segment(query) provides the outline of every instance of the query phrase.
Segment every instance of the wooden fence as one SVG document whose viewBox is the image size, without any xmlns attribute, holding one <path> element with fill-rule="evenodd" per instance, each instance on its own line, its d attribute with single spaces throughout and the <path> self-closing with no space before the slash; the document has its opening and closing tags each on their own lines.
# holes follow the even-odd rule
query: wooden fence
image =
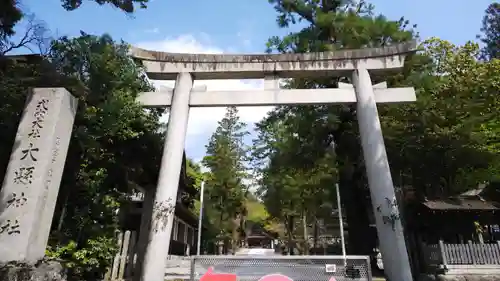
<svg viewBox="0 0 500 281">
<path fill-rule="evenodd" d="M 137 232 L 133 231 L 126 231 L 118 234 L 118 252 L 115 256 L 113 260 L 112 265 L 109 269 L 105 277 L 105 281 L 115 281 L 129 279 L 132 277 L 137 263 L 137 249 L 136 245 L 137 237 Z"/>
<path fill-rule="evenodd" d="M 140 264 L 138 260 L 137 245 L 137 232 L 128 230 L 118 234 L 118 247 L 119 249 L 112 262 L 112 266 L 108 270 L 106 275 L 103 281 L 123 281 L 125 280 L 130 281 L 134 275 L 137 271 Z M 166 259 L 171 261 L 180 260 L 190 260 L 190 257 L 184 256 L 169 255 Z"/>
<path fill-rule="evenodd" d="M 423 244 L 421 248 L 422 256 L 425 265 L 429 268 L 438 269 L 444 269 L 445 273 L 452 274 L 472 273 L 493 272 L 500 272 L 500 242 L 487 244 L 481 243 L 473 243 L 469 240 L 467 244 L 448 244 L 441 241 L 437 244 Z"/>
<path fill-rule="evenodd" d="M 470 241 L 466 244 L 445 244 L 441 240 L 439 244 L 440 246 L 441 254 L 444 258 L 443 259 L 443 264 L 448 265 L 462 265 L 466 264 L 473 265 L 500 265 L 500 243 L 498 242 L 494 244 L 474 244 Z"/>
</svg>

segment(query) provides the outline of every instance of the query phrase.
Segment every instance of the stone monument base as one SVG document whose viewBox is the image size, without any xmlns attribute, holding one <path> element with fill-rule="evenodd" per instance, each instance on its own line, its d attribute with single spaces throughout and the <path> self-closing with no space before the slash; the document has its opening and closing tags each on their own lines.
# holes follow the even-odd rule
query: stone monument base
<svg viewBox="0 0 500 281">
<path fill-rule="evenodd" d="M 31 264 L 16 262 L 10 262 L 5 264 L 0 264 L 0 280 L 3 281 L 66 281 L 67 279 L 66 269 L 59 262 L 55 261 L 41 261 L 36 264 Z"/>
</svg>

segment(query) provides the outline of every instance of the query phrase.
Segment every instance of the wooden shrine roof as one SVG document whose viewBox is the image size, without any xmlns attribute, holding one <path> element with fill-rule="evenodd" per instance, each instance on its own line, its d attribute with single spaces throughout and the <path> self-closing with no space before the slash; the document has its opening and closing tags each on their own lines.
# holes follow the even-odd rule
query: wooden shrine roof
<svg viewBox="0 0 500 281">
<path fill-rule="evenodd" d="M 438 200 L 429 200 L 421 203 L 426 207 L 432 210 L 474 210 L 491 211 L 500 209 L 500 204 L 492 201 L 488 201 L 481 198 L 448 198 L 450 199 Z"/>
</svg>

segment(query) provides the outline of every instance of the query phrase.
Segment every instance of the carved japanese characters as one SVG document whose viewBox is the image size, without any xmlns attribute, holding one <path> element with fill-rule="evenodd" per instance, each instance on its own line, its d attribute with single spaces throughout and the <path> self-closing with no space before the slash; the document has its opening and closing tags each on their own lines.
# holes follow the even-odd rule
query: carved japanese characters
<svg viewBox="0 0 500 281">
<path fill-rule="evenodd" d="M 72 129 L 74 117 L 76 110 L 76 99 L 63 88 L 35 88 L 27 103 L 20 123 L 0 194 L 0 254 L 0 262 L 18 261 L 35 262 L 43 257 L 49 233 L 63 169 Z"/>
</svg>

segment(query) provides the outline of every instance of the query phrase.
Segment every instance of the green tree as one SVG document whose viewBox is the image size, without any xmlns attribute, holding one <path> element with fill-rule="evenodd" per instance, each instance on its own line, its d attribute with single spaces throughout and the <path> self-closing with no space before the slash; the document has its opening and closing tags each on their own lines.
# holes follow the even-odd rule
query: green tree
<svg viewBox="0 0 500 281">
<path fill-rule="evenodd" d="M 258 200 L 256 196 L 255 197 L 252 193 L 248 193 L 247 196 L 245 204 L 248 212 L 247 220 L 250 221 L 264 225 L 269 217 L 269 215 L 266 208 L 264 204 Z"/>
<path fill-rule="evenodd" d="M 202 171 L 201 170 L 201 165 L 193 160 L 188 158 L 186 162 L 186 172 L 191 185 L 195 187 L 198 190 L 200 190 L 202 181 L 204 180 Z"/>
<path fill-rule="evenodd" d="M 486 10 L 483 18 L 481 30 L 482 34 L 479 37 L 484 46 L 481 53 L 481 57 L 487 60 L 497 58 L 495 59 L 500 59 L 500 2 L 496 2 L 490 4 Z"/>
<path fill-rule="evenodd" d="M 400 186 L 409 185 L 414 187 L 420 197 L 445 197 L 466 191 L 468 189 L 476 187 L 478 183 L 492 179 L 498 172 L 498 156 L 499 119 L 495 112 L 499 105 L 499 96 L 495 94 L 499 89 L 498 60 L 483 62 L 477 60 L 479 49 L 478 45 L 470 42 L 462 46 L 456 46 L 448 42 L 433 38 L 422 43 L 423 55 L 429 59 L 418 71 L 412 71 L 403 83 L 414 85 L 417 91 L 417 102 L 406 106 L 386 106 L 382 108 L 384 131 L 395 182 Z"/>
<path fill-rule="evenodd" d="M 244 217 L 245 221 L 241 224 L 244 232 L 244 245 L 248 246 L 249 244 L 248 238 L 251 233 L 252 229 L 255 229 L 255 227 L 264 229 L 273 235 L 277 235 L 277 237 L 284 237 L 283 225 L 277 220 L 268 213 L 266 206 L 254 193 L 248 192 L 246 196 L 245 207 L 248 214 Z"/>
<path fill-rule="evenodd" d="M 201 247 L 202 253 L 204 252 L 213 253 L 213 244 L 216 240 L 219 231 L 213 223 L 215 221 L 217 221 L 218 216 L 213 214 L 215 213 L 211 210 L 209 204 L 206 202 L 211 203 L 207 198 L 207 193 L 205 187 L 204 205 L 204 209 L 202 221 L 203 223 L 202 229 L 201 243 Z M 187 164 L 186 162 L 187 170 L 188 184 L 192 185 L 201 193 L 201 187 L 202 182 L 206 180 L 207 175 L 202 172 L 201 165 L 202 164 L 198 163 L 191 159 L 187 159 Z M 195 203 L 191 205 L 191 209 L 198 217 L 200 214 L 200 209 L 201 205 L 200 198 L 200 193 L 198 193 L 195 198 L 189 198 Z"/>
<path fill-rule="evenodd" d="M 263 127 L 264 124 L 258 124 L 259 138 L 255 141 L 254 158 L 265 160 L 266 164 L 258 161 L 256 166 L 260 173 L 260 195 L 271 217 L 282 222 L 285 230 L 281 238 L 286 241 L 290 252 L 297 246 L 303 254 L 308 254 L 308 225 L 320 219 L 328 220 L 331 214 L 333 200 L 327 200 L 334 198 L 333 187 L 337 179 L 337 172 L 332 153 L 325 153 L 317 158 L 314 163 L 303 165 L 296 160 L 299 153 L 295 150 L 300 144 L 299 136 L 293 131 L 294 127 L 286 126 Z M 325 210 L 328 210 L 325 217 Z"/>
<path fill-rule="evenodd" d="M 8 37 L 14 35 L 14 26 L 22 19 L 23 15 L 22 11 L 17 5 L 19 1 L 13 0 L 4 0 L 0 2 L 0 40 L 4 40 Z"/>
<path fill-rule="evenodd" d="M 430 40 L 422 46 L 424 51 L 409 58 L 401 74 L 387 77 L 372 76 L 373 83 L 387 80 L 390 86 L 414 86 L 417 92 L 418 102 L 407 105 L 379 105 L 385 139 L 395 185 L 401 187 L 412 186 L 420 197 L 446 197 L 476 186 L 478 182 L 490 180 L 498 170 L 498 158 L 495 153 L 498 141 L 498 119 L 491 114 L 498 106 L 498 78 L 497 74 L 498 60 L 487 63 L 477 61 L 478 52 L 477 45 L 471 44 L 459 47 L 437 40 Z M 367 214 L 369 203 L 364 200 L 368 194 L 366 187 L 365 170 L 360 148 L 354 107 L 348 106 L 279 107 L 259 124 L 260 141 L 264 143 L 267 150 L 260 158 L 269 157 L 267 172 L 278 178 L 288 169 L 311 169 L 319 159 L 324 156 L 329 143 L 334 140 L 342 198 L 346 206 L 349 229 L 349 250 L 351 254 L 369 254 L 376 241 L 366 242 L 369 231 Z M 333 50 L 343 48 L 357 48 L 386 45 L 415 38 L 416 34 L 404 19 L 397 21 L 390 21 L 381 16 L 373 16 L 372 6 L 363 3 L 328 1 L 318 2 L 298 1 L 273 1 L 279 14 L 278 20 L 279 26 L 287 27 L 300 20 L 309 23 L 304 29 L 283 38 L 271 38 L 268 45 L 269 49 L 285 53 Z M 287 87 L 299 88 L 336 87 L 338 81 L 349 81 L 348 76 L 339 78 L 292 80 Z M 288 151 L 288 161 L 277 162 L 276 171 L 272 171 L 273 161 L 278 161 L 279 150 Z M 263 187 L 267 191 L 277 189 L 266 182 Z M 270 205 L 269 212 L 273 213 Z"/>
<path fill-rule="evenodd" d="M 140 75 L 142 70 L 128 56 L 128 45 L 114 42 L 111 37 L 106 35 L 99 37 L 83 34 L 75 39 L 63 38 L 54 42 L 50 56 L 50 62 L 61 76 L 74 78 L 79 85 L 69 85 L 65 86 L 73 93 L 79 93 L 79 104 L 61 186 L 47 254 L 52 257 L 62 258 L 73 272 L 73 276 L 89 279 L 101 277 L 112 258 L 116 249 L 115 234 L 119 225 L 118 209 L 128 202 L 133 183 L 144 186 L 154 183 L 158 175 L 163 139 L 159 121 L 160 111 L 146 111 L 134 101 L 138 93 L 153 89 Z"/>
<path fill-rule="evenodd" d="M 247 150 L 243 144 L 243 137 L 249 133 L 244 130 L 245 124 L 239 121 L 238 113 L 236 107 L 229 107 L 224 118 L 219 123 L 219 125 L 211 137 L 207 147 L 206 155 L 203 160 L 203 165 L 208 168 L 207 185 L 207 201 L 205 205 L 212 223 L 220 230 L 219 239 L 226 241 L 230 241 L 230 248 L 233 252 L 236 251 L 241 238 L 241 225 L 246 214 L 245 204 L 245 198 L 247 191 L 244 181 L 247 177 L 247 171 L 244 163 L 247 155 Z"/>
<path fill-rule="evenodd" d="M 1 138 L 0 153 L 1 178 L 3 178 L 26 97 L 28 87 L 65 87 L 78 97 L 79 103 L 52 227 L 47 255 L 63 259 L 71 270 L 71 277 L 89 279 L 100 278 L 114 255 L 116 248 L 115 233 L 118 228 L 117 210 L 127 202 L 131 189 L 130 181 L 140 185 L 148 185 L 156 181 L 163 141 L 159 121 L 160 112 L 154 111 L 145 111 L 135 101 L 136 94 L 152 89 L 140 74 L 142 70 L 128 56 L 128 46 L 123 43 L 116 43 L 107 35 L 100 37 L 83 34 L 75 39 L 62 38 L 54 42 L 48 60 L 32 57 L 26 61 L 2 57 L 0 61 L 0 127 L 5 137 Z M 138 159 L 137 154 L 144 158 Z"/>
<path fill-rule="evenodd" d="M 335 158 L 337 162 L 342 197 L 346 205 L 346 213 L 349 224 L 349 246 L 351 254 L 371 254 L 371 249 L 375 246 L 374 242 L 368 243 L 366 233 L 370 232 L 367 210 L 369 205 L 366 199 L 368 195 L 355 115 L 355 107 L 351 105 L 339 106 L 311 106 L 297 107 L 287 106 L 279 107 L 260 123 L 261 131 L 275 126 L 284 127 L 283 131 L 292 132 L 296 135 L 292 138 L 285 138 L 282 142 L 286 141 L 294 160 L 288 163 L 302 169 L 310 169 L 323 157 L 331 142 L 335 141 Z M 270 0 L 278 13 L 278 25 L 283 28 L 288 28 L 296 24 L 305 27 L 282 38 L 272 36 L 268 43 L 268 50 L 284 53 L 326 51 L 348 48 L 357 48 L 383 46 L 412 39 L 417 36 L 406 20 L 391 21 L 380 15 L 374 15 L 372 6 L 364 2 L 327 0 L 323 1 L 294 0 L 288 1 Z M 322 79 L 293 79 L 287 87 L 296 88 L 335 88 L 339 82 L 347 82 L 350 77 L 333 77 Z M 375 83 L 382 77 L 374 77 Z"/>
</svg>

